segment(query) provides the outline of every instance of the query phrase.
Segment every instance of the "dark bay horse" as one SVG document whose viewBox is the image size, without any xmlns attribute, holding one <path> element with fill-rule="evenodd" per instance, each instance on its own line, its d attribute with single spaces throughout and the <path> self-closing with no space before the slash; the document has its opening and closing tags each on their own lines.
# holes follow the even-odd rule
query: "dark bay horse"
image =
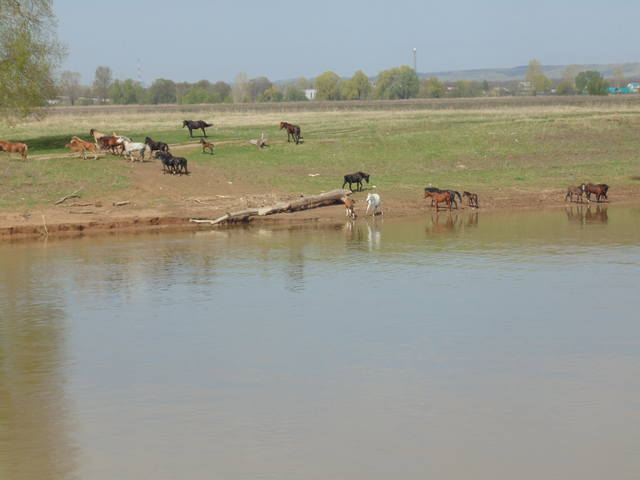
<svg viewBox="0 0 640 480">
<path fill-rule="evenodd" d="M 207 137 L 206 133 L 205 128 L 213 126 L 213 124 L 209 124 L 204 121 L 200 120 L 196 121 L 188 120 L 183 120 L 183 128 L 186 127 L 189 129 L 190 137 L 193 137 L 192 130 L 201 129 L 203 133 L 204 137 Z"/>
<path fill-rule="evenodd" d="M 293 138 L 296 144 L 299 144 L 301 136 L 301 130 L 299 126 L 291 124 L 287 122 L 280 122 L 280 130 L 286 129 L 288 135 L 287 140 L 289 143 L 291 138 Z"/>
</svg>

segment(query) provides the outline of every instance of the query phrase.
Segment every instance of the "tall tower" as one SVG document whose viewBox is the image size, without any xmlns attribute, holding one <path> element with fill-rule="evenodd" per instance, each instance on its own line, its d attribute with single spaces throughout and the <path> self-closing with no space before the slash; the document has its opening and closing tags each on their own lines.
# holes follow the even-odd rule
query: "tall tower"
<svg viewBox="0 0 640 480">
<path fill-rule="evenodd" d="M 417 48 L 414 47 L 412 50 L 413 60 L 413 66 L 414 70 L 416 73 L 417 75 Z"/>
<path fill-rule="evenodd" d="M 137 81 L 142 85 L 143 83 L 142 74 L 141 59 L 139 58 L 137 58 Z"/>
</svg>

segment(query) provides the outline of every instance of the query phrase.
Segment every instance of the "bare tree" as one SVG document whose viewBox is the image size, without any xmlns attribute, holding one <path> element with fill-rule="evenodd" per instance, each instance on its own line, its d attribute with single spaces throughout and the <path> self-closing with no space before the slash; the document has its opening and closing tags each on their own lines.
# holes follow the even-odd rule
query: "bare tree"
<svg viewBox="0 0 640 480">
<path fill-rule="evenodd" d="M 99 99 L 100 103 L 104 103 L 109 96 L 109 90 L 113 83 L 112 74 L 110 67 L 106 66 L 98 66 L 95 72 L 95 77 L 93 85 L 94 92 L 95 96 Z"/>
<path fill-rule="evenodd" d="M 60 93 L 68 98 L 70 105 L 74 105 L 80 95 L 81 91 L 80 79 L 81 77 L 80 73 L 71 71 L 62 71 L 58 81 L 58 86 Z"/>
</svg>

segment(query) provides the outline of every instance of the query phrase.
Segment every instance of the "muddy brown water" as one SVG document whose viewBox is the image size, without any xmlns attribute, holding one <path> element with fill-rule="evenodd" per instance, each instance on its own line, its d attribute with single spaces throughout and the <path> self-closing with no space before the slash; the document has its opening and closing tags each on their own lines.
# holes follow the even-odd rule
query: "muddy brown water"
<svg viewBox="0 0 640 480">
<path fill-rule="evenodd" d="M 387 479 L 391 478 L 484 479 L 638 479 L 640 470 L 640 207 L 589 207 L 538 213 L 442 214 L 409 219 L 359 219 L 353 223 L 280 228 L 251 228 L 165 235 L 119 236 L 0 245 L 0 479 Z"/>
</svg>

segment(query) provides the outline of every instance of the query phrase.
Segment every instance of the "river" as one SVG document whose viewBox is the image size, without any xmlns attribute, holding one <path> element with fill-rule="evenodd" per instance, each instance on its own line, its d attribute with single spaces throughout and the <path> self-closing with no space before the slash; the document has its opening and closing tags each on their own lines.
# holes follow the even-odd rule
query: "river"
<svg viewBox="0 0 640 480">
<path fill-rule="evenodd" d="M 640 207 L 593 206 L 545 212 L 440 214 L 408 219 L 361 219 L 349 222 L 242 228 L 191 233 L 126 235 L 0 244 L 0 479 L 27 479 L 390 479 L 638 479 L 640 470 Z"/>
</svg>

